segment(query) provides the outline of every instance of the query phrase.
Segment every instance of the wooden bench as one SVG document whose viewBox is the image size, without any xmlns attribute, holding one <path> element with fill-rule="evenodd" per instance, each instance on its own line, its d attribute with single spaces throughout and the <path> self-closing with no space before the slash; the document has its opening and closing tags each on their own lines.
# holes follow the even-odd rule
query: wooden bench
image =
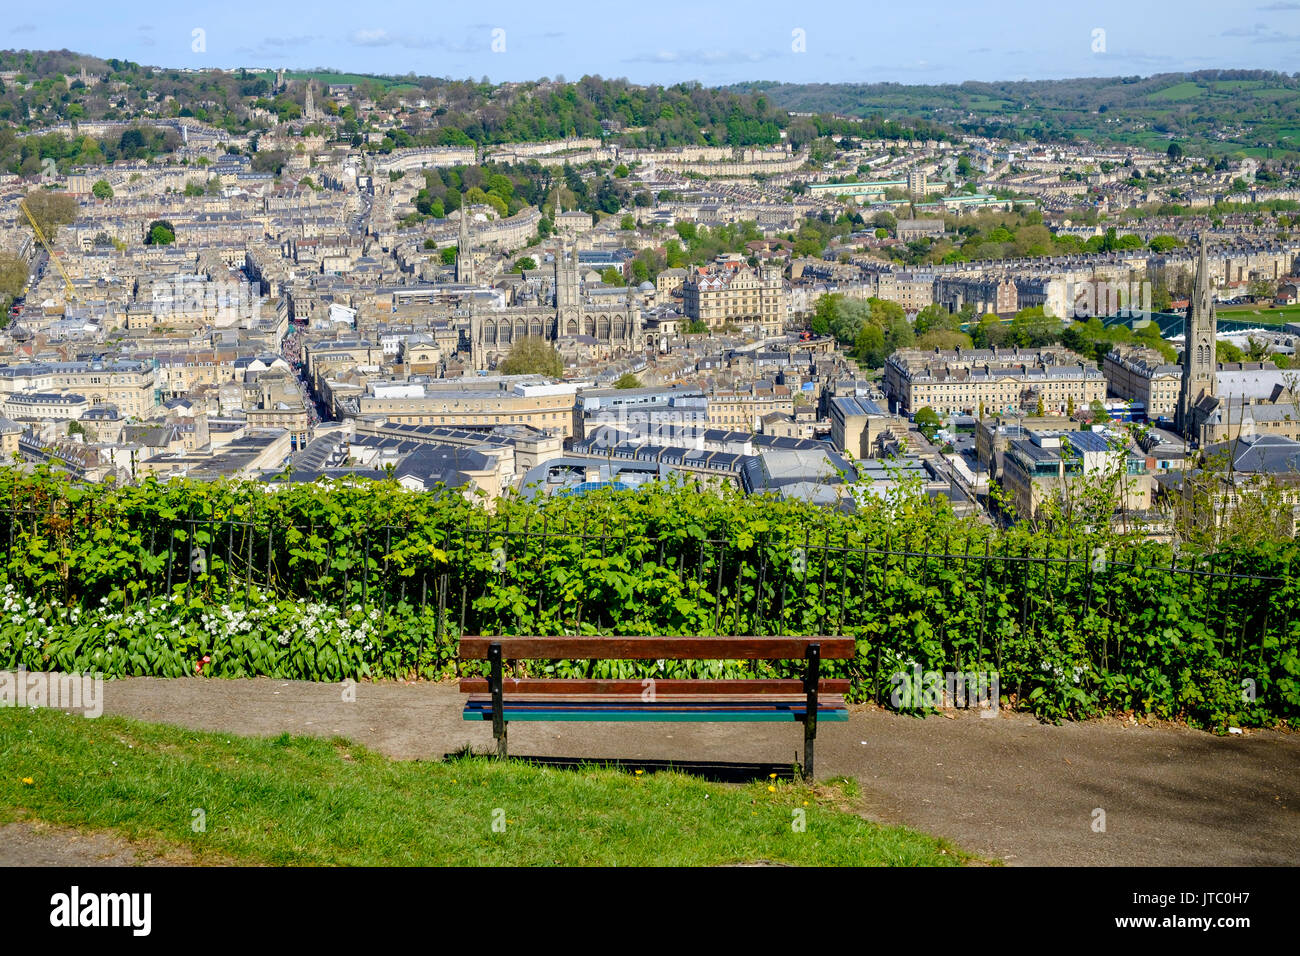
<svg viewBox="0 0 1300 956">
<path fill-rule="evenodd" d="M 462 677 L 459 688 L 469 696 L 463 711 L 463 719 L 491 721 L 499 757 L 507 755 L 507 726 L 510 721 L 769 722 L 801 721 L 804 725 L 804 776 L 813 775 L 815 737 L 819 720 L 847 721 L 848 679 L 821 679 L 820 662 L 824 659 L 851 659 L 855 653 L 854 639 L 842 637 L 523 637 L 462 636 L 459 653 L 461 661 L 489 661 L 489 677 Z M 504 675 L 506 661 L 577 660 L 804 660 L 803 679 L 656 679 L 515 678 Z"/>
</svg>

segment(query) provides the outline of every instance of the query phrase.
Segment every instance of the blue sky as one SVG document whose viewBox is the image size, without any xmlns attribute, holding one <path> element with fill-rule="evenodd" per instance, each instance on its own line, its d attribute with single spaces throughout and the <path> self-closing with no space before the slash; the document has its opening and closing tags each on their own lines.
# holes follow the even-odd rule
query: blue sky
<svg viewBox="0 0 1300 956">
<path fill-rule="evenodd" d="M 172 4 L 139 0 L 79 3 L 55 2 L 11 10 L 0 29 L 0 49 L 64 49 L 170 67 L 286 66 L 292 68 L 331 67 L 345 72 L 415 74 L 512 80 L 591 74 L 660 83 L 696 80 L 710 86 L 754 78 L 801 82 L 879 82 L 921 83 L 1127 75 L 1218 68 L 1300 70 L 1300 0 L 1123 0 L 1061 5 L 1045 0 L 980 3 L 969 0 L 908 0 L 886 4 L 833 0 L 812 4 L 750 0 L 719 2 L 668 0 L 636 4 L 575 2 L 555 4 L 501 0 L 492 3 L 443 5 L 426 0 L 361 3 L 327 0 L 293 3 L 242 0 Z M 195 30 L 202 30 L 204 51 L 195 52 Z"/>
</svg>

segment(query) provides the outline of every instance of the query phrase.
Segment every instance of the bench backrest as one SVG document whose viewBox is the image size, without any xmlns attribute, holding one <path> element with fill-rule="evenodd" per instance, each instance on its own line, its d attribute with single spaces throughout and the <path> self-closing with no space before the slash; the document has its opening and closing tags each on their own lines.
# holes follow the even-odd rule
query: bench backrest
<svg viewBox="0 0 1300 956">
<path fill-rule="evenodd" d="M 763 636 L 733 637 L 511 636 L 464 636 L 459 641 L 459 657 L 464 660 L 487 660 L 492 643 L 500 645 L 502 658 L 512 660 L 557 660 L 578 659 L 601 660 L 793 660 L 806 658 L 811 645 L 819 645 L 821 659 L 852 659 L 856 653 L 855 640 L 850 637 L 815 636 L 811 637 Z"/>
</svg>

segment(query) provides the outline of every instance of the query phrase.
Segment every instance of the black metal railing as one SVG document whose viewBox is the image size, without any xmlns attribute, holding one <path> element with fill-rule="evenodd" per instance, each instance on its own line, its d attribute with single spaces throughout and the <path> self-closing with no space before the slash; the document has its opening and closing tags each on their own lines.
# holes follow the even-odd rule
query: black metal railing
<svg viewBox="0 0 1300 956">
<path fill-rule="evenodd" d="M 440 644 L 461 633 L 584 633 L 844 634 L 859 637 L 866 661 L 855 666 L 877 700 L 889 696 L 880 679 L 905 659 L 941 662 L 956 669 L 1000 668 L 1009 655 L 1021 660 L 1036 646 L 1073 646 L 1101 673 L 1118 672 L 1151 641 L 1209 640 L 1241 678 L 1256 675 L 1278 642 L 1294 642 L 1300 592 L 1289 564 L 1263 566 L 1238 553 L 1193 557 L 1153 543 L 1084 551 L 1072 541 L 993 534 L 930 541 L 858 540 L 862 529 L 758 537 L 744 542 L 685 534 L 651 537 L 609 525 L 549 526 L 545 518 L 518 521 L 492 519 L 447 526 L 354 525 L 184 518 L 141 526 L 67 502 L 53 506 L 0 510 L 0 574 L 15 587 L 55 603 L 91 605 L 105 599 L 125 604 L 171 594 L 232 604 L 275 597 L 390 611 L 402 605 L 438 611 L 431 640 Z"/>
</svg>

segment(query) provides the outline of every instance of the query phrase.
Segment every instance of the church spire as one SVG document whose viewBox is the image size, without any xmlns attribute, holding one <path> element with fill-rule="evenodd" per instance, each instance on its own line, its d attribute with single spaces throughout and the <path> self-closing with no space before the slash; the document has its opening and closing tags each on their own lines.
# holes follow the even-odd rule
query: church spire
<svg viewBox="0 0 1300 956">
<path fill-rule="evenodd" d="M 1180 391 L 1175 423 L 1178 431 L 1187 441 L 1195 440 L 1198 429 L 1198 405 L 1207 397 L 1214 397 L 1217 393 L 1217 367 L 1216 350 L 1217 318 L 1214 305 L 1206 240 L 1201 236 L 1193 290 L 1184 324 L 1184 345 Z"/>
<path fill-rule="evenodd" d="M 1206 244 L 1203 238 L 1200 243 L 1194 290 L 1196 311 L 1201 315 L 1208 316 L 1211 323 L 1215 323 L 1215 316 L 1210 281 Z"/>
<path fill-rule="evenodd" d="M 469 225 L 469 205 L 463 193 L 461 198 L 456 267 L 456 278 L 458 283 L 465 284 L 471 284 L 475 282 L 473 253 L 470 242 Z"/>
</svg>

